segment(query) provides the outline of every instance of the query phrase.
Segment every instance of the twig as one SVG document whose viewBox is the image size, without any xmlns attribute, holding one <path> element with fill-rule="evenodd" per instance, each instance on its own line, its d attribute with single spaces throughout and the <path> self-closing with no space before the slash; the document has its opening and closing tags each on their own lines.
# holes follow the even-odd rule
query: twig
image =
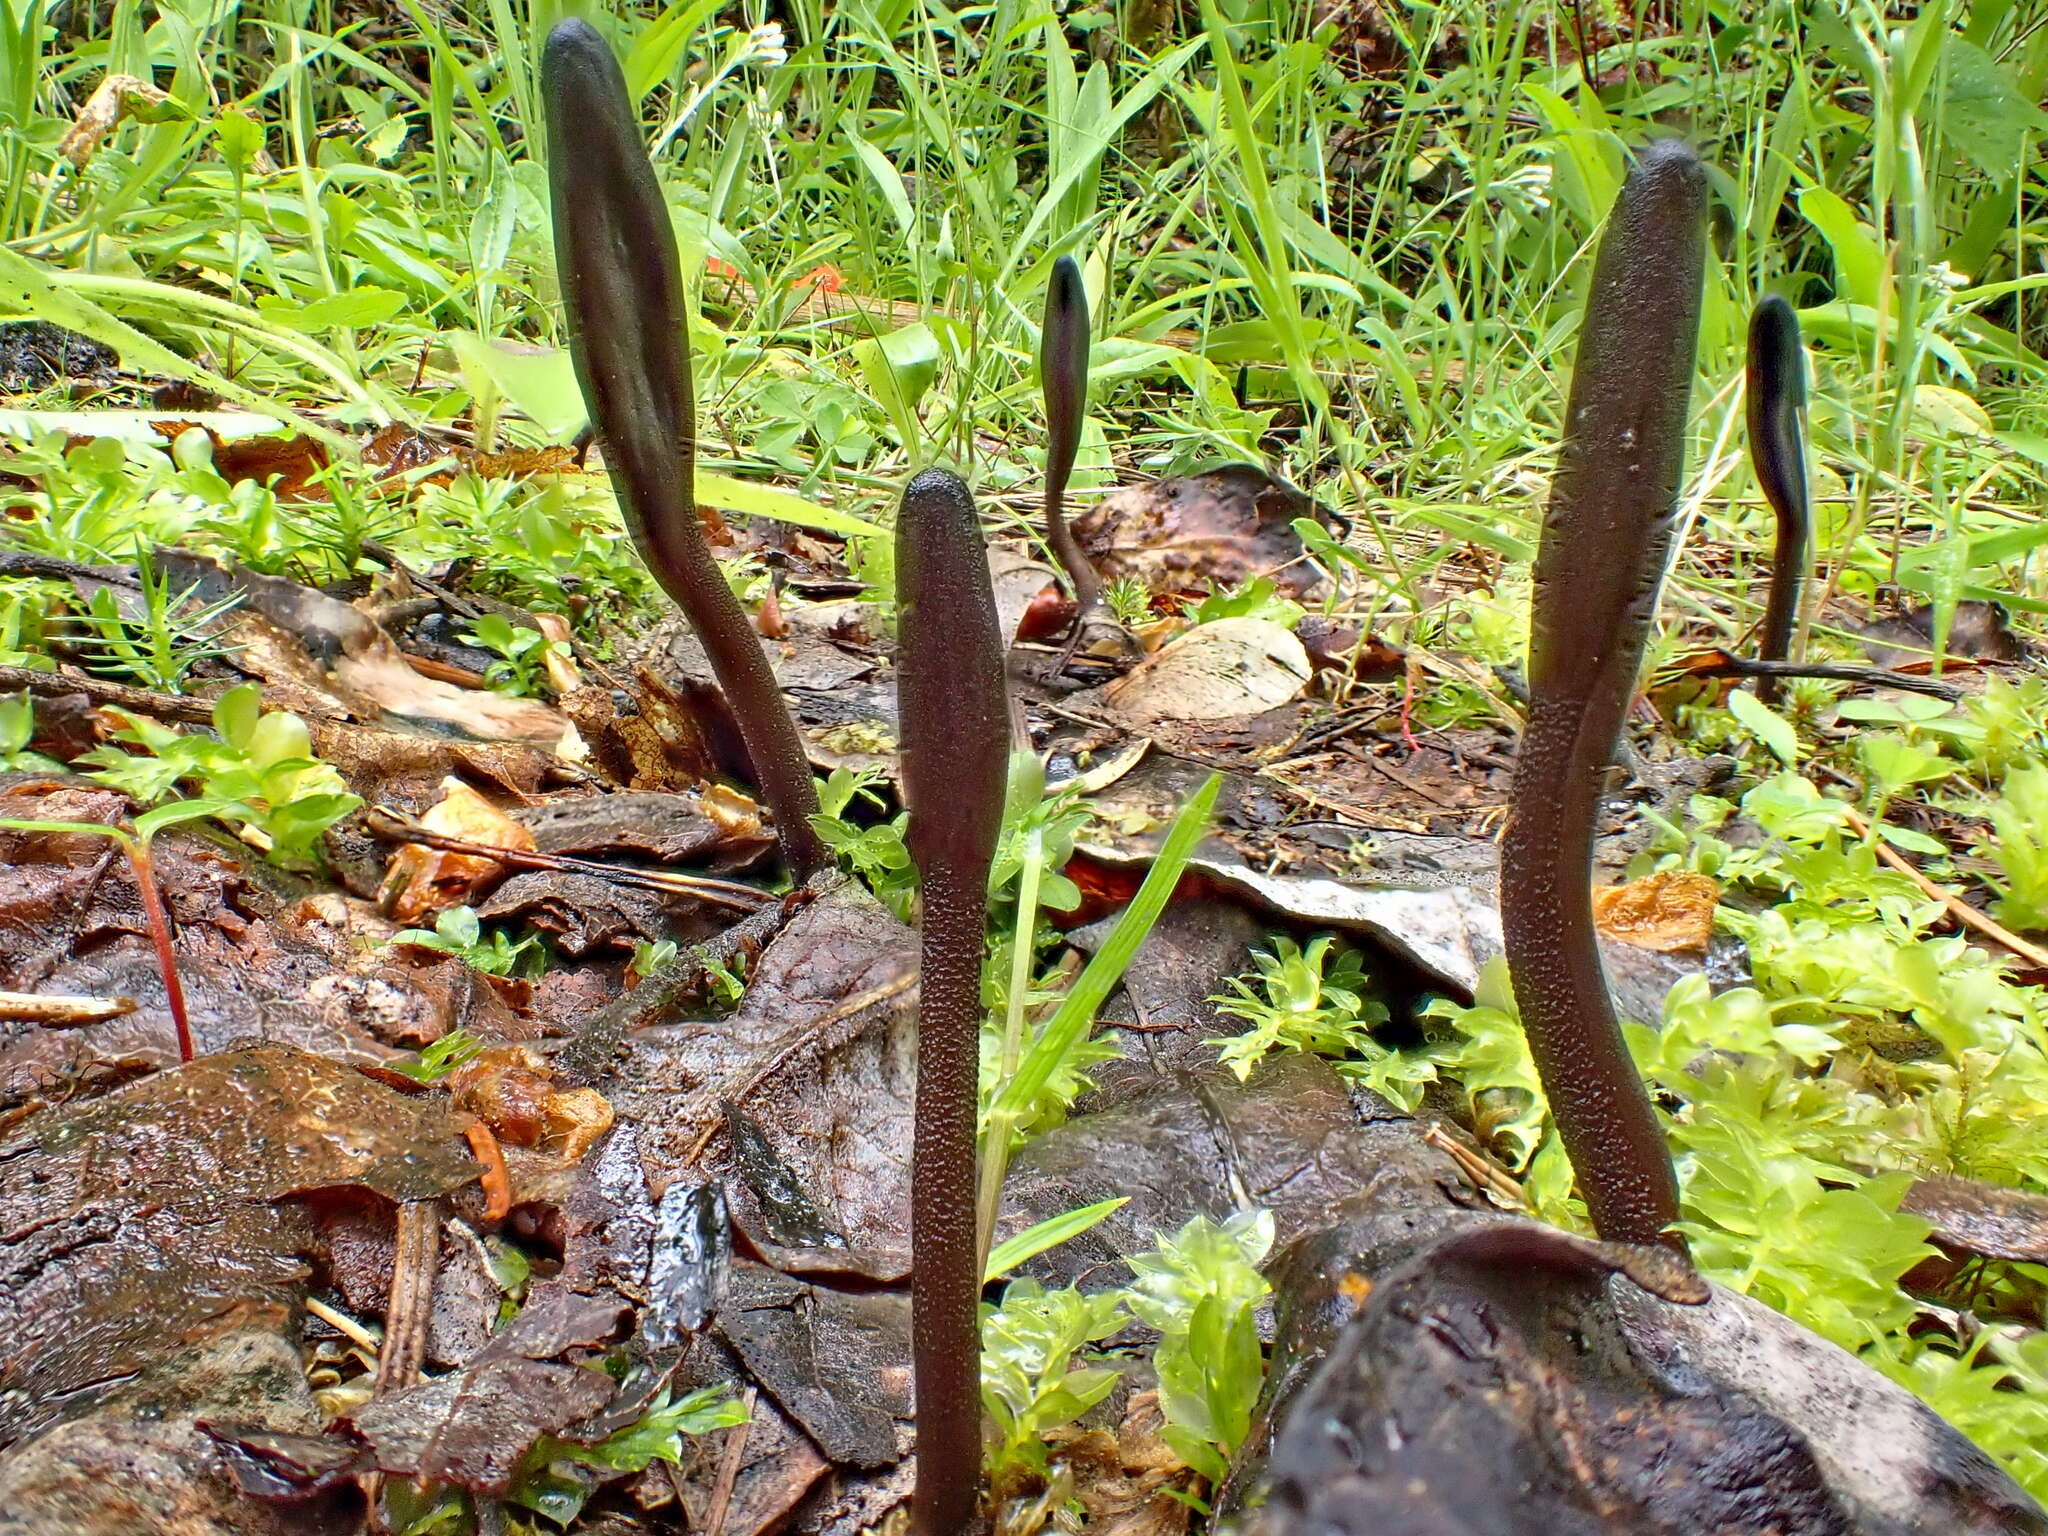
<svg viewBox="0 0 2048 1536">
<path fill-rule="evenodd" d="M 554 1058 L 555 1077 L 571 1086 L 592 1086 L 605 1076 L 625 1035 L 676 1014 L 685 1001 L 700 993 L 715 969 L 729 969 L 736 959 L 760 953 L 799 908 L 845 879 L 836 869 L 822 872 L 778 901 L 748 916 L 703 944 L 691 946 L 618 999 L 589 1017 Z"/>
<path fill-rule="evenodd" d="M 2048 950 L 2024 940 L 1931 879 L 1879 837 L 1872 837 L 1872 824 L 1853 808 L 1844 806 L 1843 811 L 1851 827 L 1868 840 L 1877 857 L 1890 867 L 1914 881 L 1929 897 L 1942 903 L 1952 916 L 2037 967 L 2048 969 Z"/>
<path fill-rule="evenodd" d="M 1696 665 L 1682 664 L 1675 669 L 1678 676 L 1707 678 L 1732 677 L 1777 678 L 1803 677 L 1848 682 L 1873 687 L 1886 687 L 1933 696 L 1954 702 L 1965 695 L 1961 688 L 1934 678 L 1880 668 L 1841 664 L 1767 661 L 1727 656 L 1721 660 Z"/>
<path fill-rule="evenodd" d="M 440 1237 L 440 1204 L 439 1200 L 403 1201 L 397 1207 L 395 1255 L 383 1339 L 374 1380 L 374 1393 L 379 1397 L 417 1382 L 428 1336 Z"/>
<path fill-rule="evenodd" d="M 702 1526 L 705 1536 L 722 1536 L 740 1466 L 751 1433 L 752 1417 L 758 1395 L 758 1386 L 748 1385 L 742 1401 L 747 1412 L 747 1420 L 733 1428 L 726 1442 L 718 1475 Z"/>
<path fill-rule="evenodd" d="M 0 1020 L 34 1023 L 46 1028 L 62 1030 L 87 1026 L 132 1013 L 138 1006 L 134 999 L 123 997 L 108 999 L 87 996 L 30 994 L 0 991 Z"/>
<path fill-rule="evenodd" d="M 444 851 L 492 860 L 512 867 L 586 874 L 616 884 L 689 896 L 750 914 L 776 902 L 776 897 L 741 883 L 670 871 L 641 869 L 477 842 L 430 831 L 414 819 L 388 807 L 375 807 L 364 816 L 365 830 L 378 841 L 416 844 Z"/>
<path fill-rule="evenodd" d="M 480 1166 L 480 1180 L 486 1199 L 483 1216 L 486 1221 L 499 1222 L 510 1212 L 511 1190 L 509 1174 L 502 1148 L 493 1131 L 482 1120 L 474 1120 L 465 1128 L 465 1136 Z"/>
<path fill-rule="evenodd" d="M 125 686 L 71 672 L 45 672 L 23 667 L 0 665 L 0 693 L 23 691 L 48 698 L 81 693 L 97 705 L 110 705 L 154 718 L 189 723 L 211 724 L 212 701 L 184 698 Z"/>
<path fill-rule="evenodd" d="M 775 1045 L 772 1054 L 731 1091 L 722 1091 L 718 1096 L 729 1105 L 737 1105 L 790 1062 L 806 1045 L 816 1042 L 825 1030 L 868 1009 L 902 994 L 918 983 L 920 973 L 914 968 L 904 974 L 843 1002 L 821 1017 L 787 1032 Z M 684 1167 L 695 1164 L 718 1131 L 723 1128 L 724 1120 L 706 1115 L 706 1127 L 682 1157 Z"/>
</svg>

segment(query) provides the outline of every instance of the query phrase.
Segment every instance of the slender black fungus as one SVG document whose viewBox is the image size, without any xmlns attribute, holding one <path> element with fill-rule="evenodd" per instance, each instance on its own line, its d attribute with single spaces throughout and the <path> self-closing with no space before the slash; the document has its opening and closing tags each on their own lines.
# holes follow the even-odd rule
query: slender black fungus
<svg viewBox="0 0 2048 1536">
<path fill-rule="evenodd" d="M 633 539 L 655 578 L 683 610 L 698 635 L 736 718 L 761 793 L 771 810 L 784 856 L 800 879 L 825 863 L 826 853 L 808 819 L 819 809 L 803 744 L 747 616 L 707 548 L 694 499 L 696 424 L 675 237 L 620 68 L 609 46 L 587 22 L 571 18 L 558 23 L 549 34 L 541 72 L 548 127 L 550 189 L 558 267 L 577 376 Z"/>
<path fill-rule="evenodd" d="M 898 705 L 909 846 L 922 876 L 922 943 L 912 1187 L 913 1361 L 917 1443 L 915 1530 L 922 1536 L 955 1536 L 975 1515 L 981 1464 L 975 1154 L 978 1051 L 987 882 L 1001 823 L 1009 742 L 1004 652 L 979 520 L 968 487 L 949 471 L 931 470 L 914 477 L 905 491 L 898 519 L 896 572 L 899 603 Z"/>
<path fill-rule="evenodd" d="M 1748 333 L 1746 411 L 1751 459 L 1758 482 L 1777 519 L 1776 546 L 1759 654 L 1764 661 L 1788 660 L 1806 572 L 1811 526 L 1803 415 L 1806 399 L 1805 361 L 1798 318 L 1792 306 L 1780 296 L 1766 295 L 1755 308 Z M 1759 678 L 1757 695 L 1767 703 L 1776 701 L 1781 687 L 1776 678 Z"/>
<path fill-rule="evenodd" d="M 1601 780 L 1615 754 L 1657 602 L 1680 482 L 1701 299 L 1707 183 L 1703 165 L 1682 141 L 1664 140 L 1645 148 L 1622 190 L 1599 249 L 1567 409 L 1565 432 L 1534 575 L 1528 717 L 1517 759 L 1510 823 L 1501 847 L 1500 898 L 1506 952 L 1530 1050 L 1598 1233 L 1608 1241 L 1676 1244 L 1666 1231 L 1678 1216 L 1677 1189 L 1665 1138 L 1619 1029 L 1597 949 L 1591 902 L 1592 849 Z"/>
<path fill-rule="evenodd" d="M 1064 516 L 1064 494 L 1077 456 L 1085 410 L 1090 344 L 1090 319 L 1081 269 L 1071 256 L 1056 259 L 1048 287 L 1040 350 L 1040 366 L 1049 434 L 1044 500 L 1048 543 L 1067 574 L 1083 617 L 1100 604 L 1102 580 L 1080 547 Z"/>
</svg>

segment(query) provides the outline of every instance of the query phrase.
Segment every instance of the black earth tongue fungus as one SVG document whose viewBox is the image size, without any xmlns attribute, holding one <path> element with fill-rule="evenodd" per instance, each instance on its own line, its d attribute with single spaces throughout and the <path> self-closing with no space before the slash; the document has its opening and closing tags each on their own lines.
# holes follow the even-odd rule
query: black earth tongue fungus
<svg viewBox="0 0 2048 1536">
<path fill-rule="evenodd" d="M 1799 610 L 1811 533 L 1808 474 L 1802 416 L 1806 401 L 1805 361 L 1798 318 L 1790 303 L 1776 295 L 1767 295 L 1755 306 L 1748 333 L 1745 407 L 1750 453 L 1757 481 L 1776 518 L 1776 540 L 1768 599 L 1760 640 L 1759 658 L 1766 661 L 1787 661 Z M 1759 678 L 1756 691 L 1763 702 L 1776 702 L 1780 689 L 1779 679 Z"/>
<path fill-rule="evenodd" d="M 1078 452 L 1085 410 L 1090 344 L 1090 318 L 1081 268 L 1070 255 L 1056 259 L 1048 286 L 1040 346 L 1040 368 L 1048 428 L 1048 445 L 1044 502 L 1048 543 L 1069 578 L 1080 610 L 1076 630 L 1101 603 L 1102 582 L 1064 517 L 1064 496 Z"/>
<path fill-rule="evenodd" d="M 1534 574 L 1527 721 L 1516 760 L 1510 824 L 1502 843 L 1499 892 L 1505 949 L 1529 1047 L 1597 1232 L 1609 1241 L 1679 1245 L 1667 1230 L 1678 1217 L 1677 1187 L 1665 1138 L 1620 1031 L 1597 949 L 1591 898 L 1592 848 L 1602 779 L 1615 756 L 1661 584 L 1679 488 L 1701 300 L 1707 179 L 1699 158 L 1680 140 L 1662 140 L 1643 150 L 1619 196 L 1598 253 L 1567 409 L 1565 431 Z"/>
<path fill-rule="evenodd" d="M 828 857 L 808 819 L 819 810 L 803 743 L 748 618 L 708 549 L 694 499 L 696 423 L 676 242 L 619 64 L 608 45 L 588 23 L 572 18 L 558 23 L 549 34 L 542 69 L 554 238 L 577 376 L 632 536 L 651 572 L 684 612 L 699 637 L 734 714 L 786 860 L 800 881 L 821 868 Z"/>
<path fill-rule="evenodd" d="M 1009 742 L 1005 658 L 980 524 L 968 487 L 949 471 L 931 470 L 914 477 L 905 491 L 898 519 L 896 568 L 899 602 L 898 702 L 909 847 L 922 876 L 922 943 L 912 1187 L 913 1362 L 918 1454 L 913 1528 L 922 1536 L 954 1536 L 974 1518 L 980 1484 L 981 1448 L 977 1303 L 980 1292 L 976 1222 L 975 1125 L 987 881 L 1002 818 Z"/>
</svg>

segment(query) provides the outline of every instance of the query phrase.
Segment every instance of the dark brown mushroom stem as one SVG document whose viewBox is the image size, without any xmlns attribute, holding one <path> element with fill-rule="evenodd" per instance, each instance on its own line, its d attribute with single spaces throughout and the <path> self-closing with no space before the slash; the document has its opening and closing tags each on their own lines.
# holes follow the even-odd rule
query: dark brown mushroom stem
<svg viewBox="0 0 2048 1536">
<path fill-rule="evenodd" d="M 1618 1026 L 1596 944 L 1591 898 L 1592 850 L 1602 779 L 1616 752 L 1661 583 L 1680 483 L 1701 300 L 1707 184 L 1703 165 L 1684 143 L 1667 139 L 1645 148 L 1622 189 L 1599 249 L 1569 397 L 1563 442 L 1534 571 L 1528 717 L 1517 758 L 1510 822 L 1501 849 L 1500 901 L 1507 959 L 1530 1049 L 1596 1229 L 1605 1240 L 1678 1245 L 1666 1232 L 1678 1215 L 1677 1189 L 1665 1137 Z"/>
<path fill-rule="evenodd" d="M 655 578 L 683 610 L 703 645 L 739 726 L 758 788 L 771 810 L 784 857 L 800 880 L 826 863 L 826 853 L 808 819 L 819 809 L 804 747 L 753 628 L 706 544 L 694 497 L 696 423 L 676 240 L 621 70 L 609 46 L 587 22 L 568 18 L 551 29 L 543 58 L 542 89 L 548 125 L 548 163 L 557 262 L 577 376 L 631 535 Z"/>
<path fill-rule="evenodd" d="M 948 471 L 930 470 L 909 482 L 898 516 L 896 569 L 899 604 L 898 704 L 909 846 L 922 878 L 922 944 L 912 1182 L 913 1360 L 917 1442 L 915 1529 L 923 1536 L 955 1536 L 975 1514 L 981 1465 L 975 1147 L 986 889 L 1002 818 L 1009 740 L 1005 660 L 980 523 L 968 487 Z"/>
<path fill-rule="evenodd" d="M 1776 541 L 1768 599 L 1758 654 L 1763 661 L 1787 661 L 1797 621 L 1811 535 L 1810 509 L 1803 418 L 1806 396 L 1805 364 L 1799 321 L 1793 307 L 1780 296 L 1766 295 L 1756 306 L 1749 326 L 1746 377 L 1746 417 L 1752 463 L 1759 486 L 1777 518 Z M 1777 679 L 1758 679 L 1757 695 L 1767 703 L 1776 701 L 1781 687 Z"/>
<path fill-rule="evenodd" d="M 1064 496 L 1078 452 L 1085 410 L 1090 344 L 1090 320 L 1082 271 L 1070 255 L 1056 259 L 1048 286 L 1040 349 L 1040 369 L 1048 427 L 1048 447 L 1044 501 L 1048 544 L 1068 576 L 1083 619 L 1100 605 L 1103 582 L 1080 547 L 1064 515 Z"/>
</svg>

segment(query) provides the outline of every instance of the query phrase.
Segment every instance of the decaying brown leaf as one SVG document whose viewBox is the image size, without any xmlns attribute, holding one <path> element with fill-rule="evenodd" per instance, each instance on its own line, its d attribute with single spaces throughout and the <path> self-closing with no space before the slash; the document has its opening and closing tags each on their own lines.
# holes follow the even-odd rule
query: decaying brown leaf
<svg viewBox="0 0 2048 1536">
<path fill-rule="evenodd" d="M 546 1059 L 526 1045 L 509 1044 L 487 1048 L 451 1073 L 448 1086 L 455 1105 L 481 1117 L 500 1140 L 515 1146 L 545 1148 L 566 1164 L 579 1161 L 587 1150 L 613 1123 L 613 1109 L 601 1094 L 591 1088 L 563 1089 L 556 1087 Z"/>
<path fill-rule="evenodd" d="M 1107 701 L 1132 722 L 1225 719 L 1261 713 L 1297 698 L 1311 677 L 1311 666 L 1301 642 L 1283 627 L 1264 618 L 1236 617 L 1201 625 L 1167 644 L 1106 690 Z"/>
<path fill-rule="evenodd" d="M 109 74 L 102 81 L 79 110 L 57 149 L 59 154 L 82 172 L 104 139 L 126 118 L 145 123 L 157 123 L 190 116 L 189 110 L 168 93 L 149 82 L 128 74 Z"/>
</svg>

